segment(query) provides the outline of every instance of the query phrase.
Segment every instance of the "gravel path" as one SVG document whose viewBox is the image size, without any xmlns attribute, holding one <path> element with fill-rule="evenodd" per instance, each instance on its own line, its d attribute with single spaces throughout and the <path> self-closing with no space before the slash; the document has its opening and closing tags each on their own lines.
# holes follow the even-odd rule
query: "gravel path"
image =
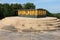
<svg viewBox="0 0 60 40">
<path fill-rule="evenodd" d="M 39 33 L 16 33 L 3 31 L 0 31 L 0 40 L 60 40 L 60 32 L 51 32 Z"/>
</svg>

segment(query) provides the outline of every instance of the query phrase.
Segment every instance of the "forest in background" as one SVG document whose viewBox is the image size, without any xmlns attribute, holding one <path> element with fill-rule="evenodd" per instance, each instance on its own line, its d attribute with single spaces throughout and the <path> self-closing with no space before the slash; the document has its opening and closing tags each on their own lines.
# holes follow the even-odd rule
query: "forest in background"
<svg viewBox="0 0 60 40">
<path fill-rule="evenodd" d="M 20 9 L 35 9 L 36 7 L 33 3 L 29 3 L 21 4 L 16 3 L 14 4 L 7 4 L 9 3 L 1 4 L 0 2 L 0 19 L 7 17 L 14 16 L 18 16 L 17 11 Z M 47 9 L 47 16 L 56 17 L 60 19 L 60 13 L 50 13 Z"/>
</svg>

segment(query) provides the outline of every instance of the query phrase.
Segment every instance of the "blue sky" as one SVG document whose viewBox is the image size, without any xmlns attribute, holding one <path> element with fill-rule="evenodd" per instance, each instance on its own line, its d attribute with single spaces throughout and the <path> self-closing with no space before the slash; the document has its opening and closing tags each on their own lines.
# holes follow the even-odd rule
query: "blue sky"
<svg viewBox="0 0 60 40">
<path fill-rule="evenodd" d="M 29 2 L 34 3 L 36 5 L 36 9 L 41 8 L 42 8 L 46 9 L 52 13 L 59 13 L 60 11 L 60 0 L 0 0 L 0 3 L 10 3 L 8 4 L 14 3 L 18 3 L 23 4 Z"/>
</svg>

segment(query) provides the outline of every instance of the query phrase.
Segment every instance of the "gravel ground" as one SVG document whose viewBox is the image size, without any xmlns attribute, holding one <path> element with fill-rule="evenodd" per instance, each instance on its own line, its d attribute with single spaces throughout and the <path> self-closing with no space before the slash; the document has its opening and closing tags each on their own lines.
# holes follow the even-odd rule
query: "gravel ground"
<svg viewBox="0 0 60 40">
<path fill-rule="evenodd" d="M 16 33 L 12 32 L 2 31 L 0 31 L 0 40 L 60 40 L 60 32 L 58 31 L 50 32 L 38 33 L 30 33 L 32 32 L 28 33 L 27 32 L 25 33 L 20 33 L 14 32 Z"/>
</svg>

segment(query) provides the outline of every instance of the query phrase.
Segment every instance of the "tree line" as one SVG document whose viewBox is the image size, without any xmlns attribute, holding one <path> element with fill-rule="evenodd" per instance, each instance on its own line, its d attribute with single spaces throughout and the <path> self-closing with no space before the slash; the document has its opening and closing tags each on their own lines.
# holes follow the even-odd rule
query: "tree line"
<svg viewBox="0 0 60 40">
<path fill-rule="evenodd" d="M 21 4 L 16 3 L 14 4 L 7 4 L 9 3 L 1 4 L 0 2 L 0 19 L 4 18 L 4 17 L 17 16 L 18 16 L 17 13 L 18 10 L 21 9 L 35 9 L 36 7 L 33 3 L 29 3 Z M 51 16 L 55 17 L 60 18 L 60 13 L 56 14 L 53 14 L 48 11 L 47 12 L 47 16 Z"/>
<path fill-rule="evenodd" d="M 54 16 L 52 17 L 58 17 L 56 18 L 60 19 L 60 13 L 56 13 L 52 15 Z"/>
<path fill-rule="evenodd" d="M 17 16 L 17 13 L 18 9 L 35 9 L 35 5 L 32 3 L 26 3 L 22 5 L 23 4 L 16 4 L 18 3 L 12 4 L 7 4 L 9 3 L 1 4 L 0 2 L 0 19 L 4 18 L 5 17 L 13 16 Z"/>
<path fill-rule="evenodd" d="M 46 9 L 47 13 L 46 16 L 51 17 L 55 17 L 59 19 L 60 19 L 60 13 L 51 13 L 47 10 Z"/>
</svg>

